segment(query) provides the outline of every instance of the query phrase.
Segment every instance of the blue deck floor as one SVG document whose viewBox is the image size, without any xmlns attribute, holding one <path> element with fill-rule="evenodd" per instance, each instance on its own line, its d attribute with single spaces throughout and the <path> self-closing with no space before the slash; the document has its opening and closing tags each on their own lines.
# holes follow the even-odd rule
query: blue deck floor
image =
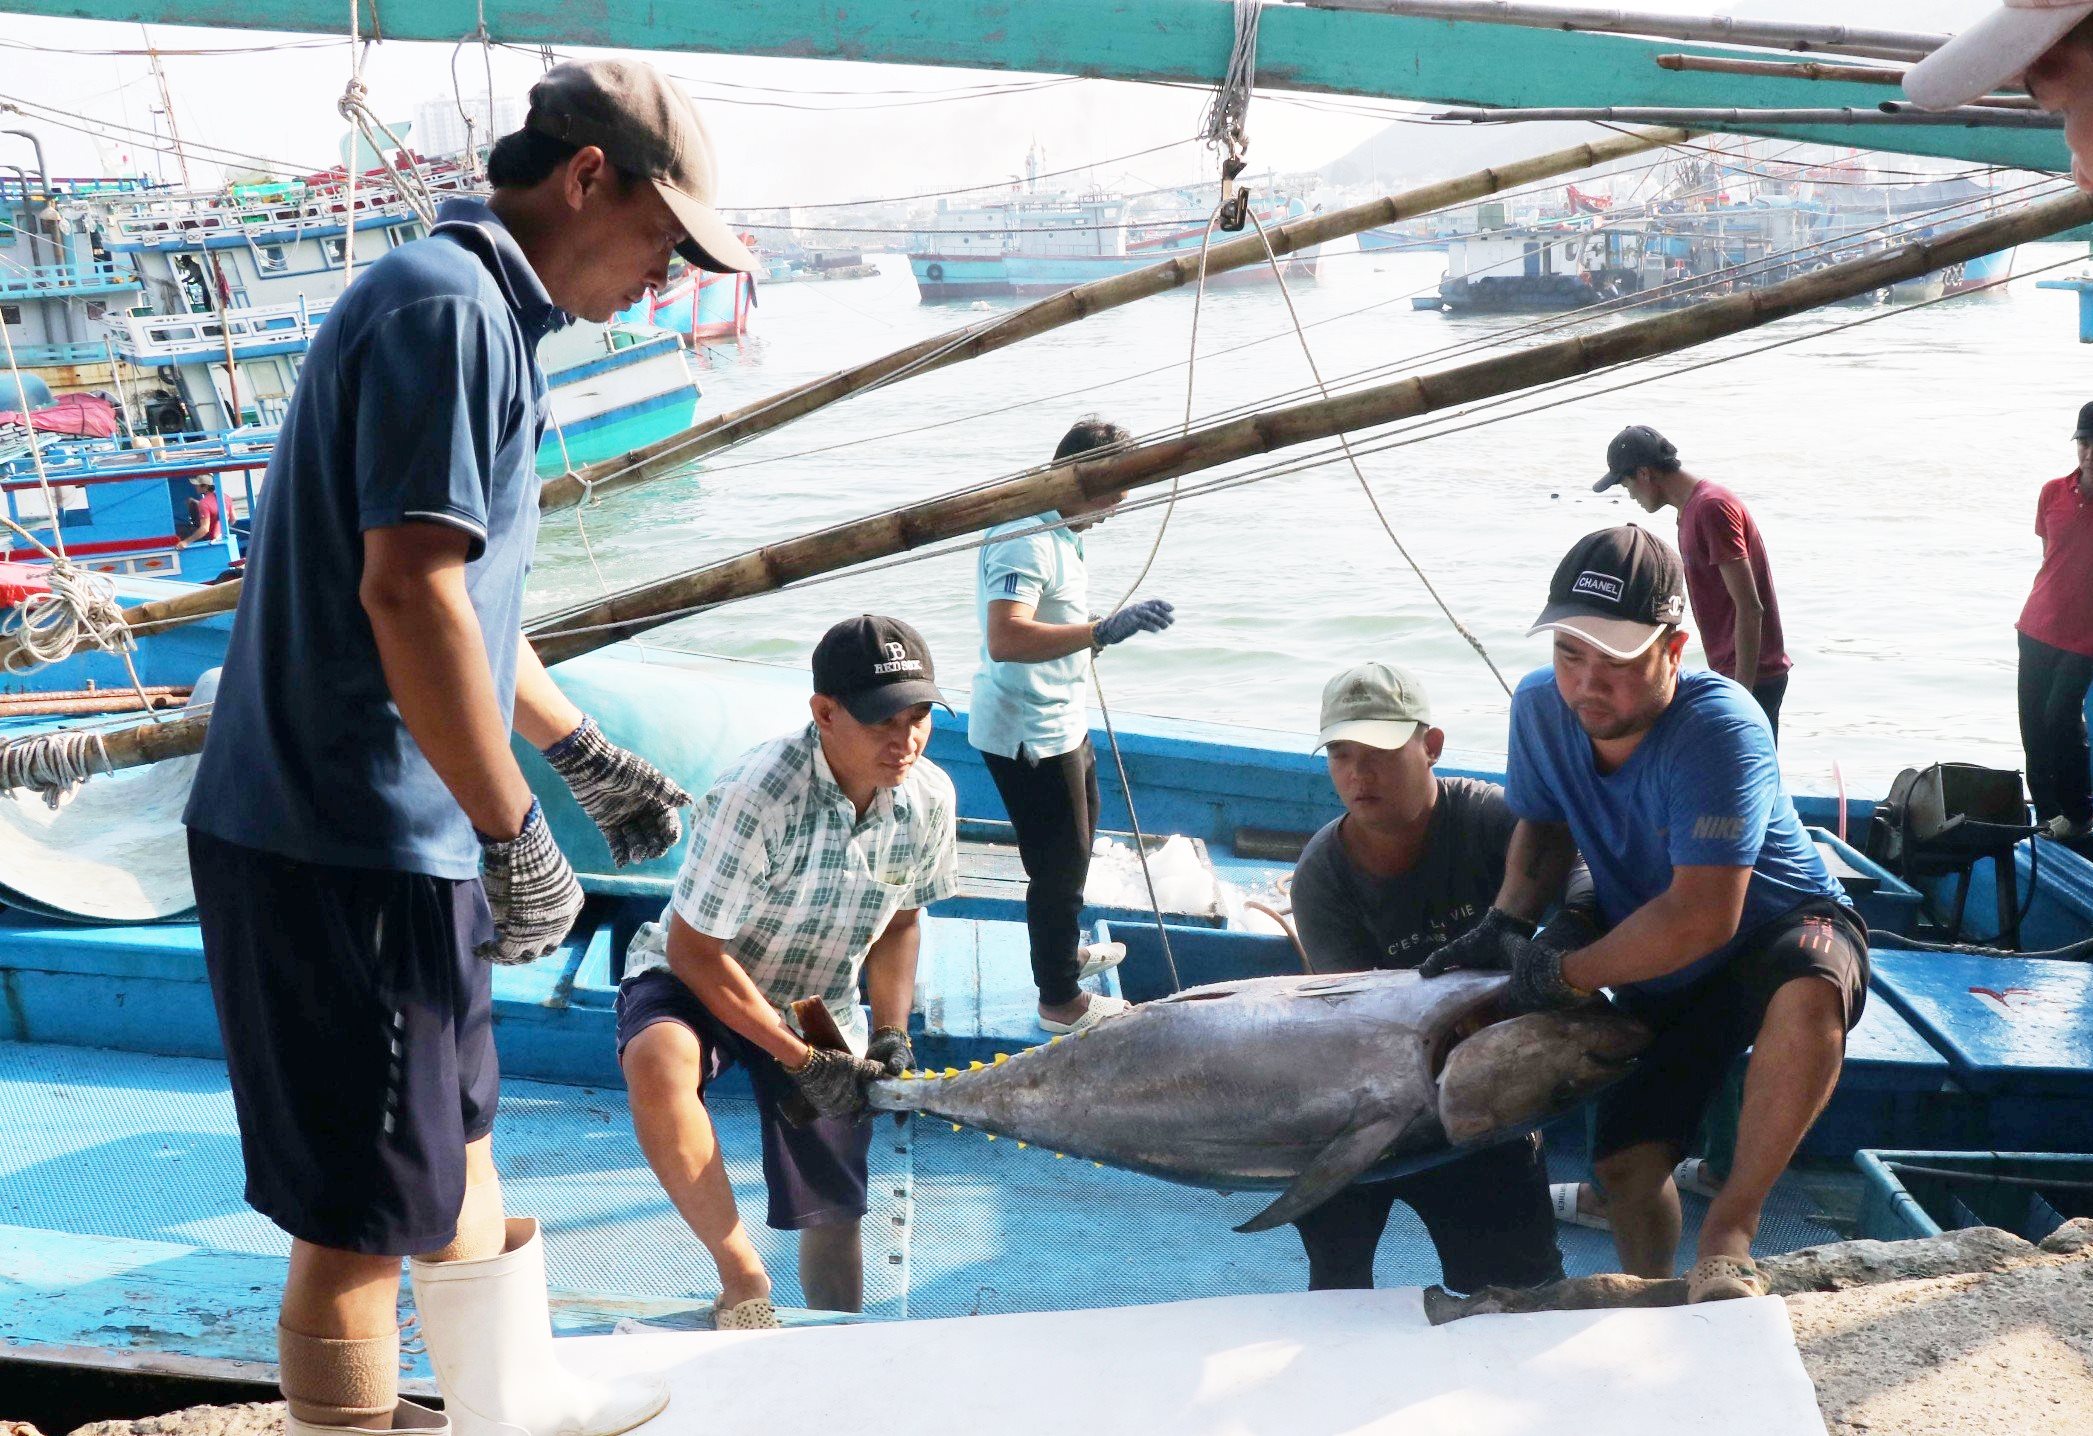
<svg viewBox="0 0 2093 1436">
<path fill-rule="evenodd" d="M 0 1044 L 0 1226 L 0 1343 L 25 1349 L 140 1344 L 181 1356 L 237 1363 L 267 1362 L 285 1237 L 242 1204 L 240 1154 L 224 1072 L 218 1061 L 44 1045 Z M 1091 1307 L 1302 1287 L 1307 1268 L 1291 1232 L 1242 1237 L 1228 1230 L 1269 1198 L 1182 1188 L 916 1119 L 903 1128 L 881 1117 L 873 1150 L 873 1209 L 866 1223 L 867 1315 L 885 1318 Z M 505 1084 L 495 1147 L 513 1211 L 541 1216 L 563 1330 L 603 1330 L 619 1316 L 695 1326 L 714 1287 L 709 1261 L 666 1203 L 638 1152 L 622 1091 L 512 1080 Z M 763 1192 L 753 1103 L 722 1091 L 712 1105 L 736 1190 L 783 1304 L 800 1304 L 792 1236 L 762 1226 Z M 1383 1286 L 1435 1281 L 1436 1261 L 1420 1224 L 1400 1206 L 1379 1252 Z M 1782 1189 L 1769 1210 L 1761 1245 L 1778 1251 L 1835 1237 L 1800 1190 Z M 1610 1241 L 1602 1232 L 1558 1229 L 1573 1274 L 1613 1268 Z M 1555 1161 L 1563 1178 L 1582 1171 L 1572 1128 Z M 1688 1198 L 1689 1235 L 1704 1206 Z"/>
</svg>

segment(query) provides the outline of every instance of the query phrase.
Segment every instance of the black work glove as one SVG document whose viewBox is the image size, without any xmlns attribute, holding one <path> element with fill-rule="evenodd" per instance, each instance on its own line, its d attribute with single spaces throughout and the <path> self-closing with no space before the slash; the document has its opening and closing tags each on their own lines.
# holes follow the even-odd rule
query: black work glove
<svg viewBox="0 0 2093 1436">
<path fill-rule="evenodd" d="M 1561 969 L 1566 950 L 1548 946 L 1537 940 L 1519 940 L 1510 969 L 1510 979 L 1504 991 L 1503 1002 L 1513 1013 L 1528 1013 L 1572 1006 L 1592 996 L 1589 992 L 1575 988 L 1564 980 Z"/>
<path fill-rule="evenodd" d="M 856 1118 L 866 1109 L 865 1088 L 872 1081 L 886 1078 L 887 1070 L 871 1061 L 857 1058 L 848 1052 L 810 1047 L 807 1062 L 798 1069 L 787 1069 L 787 1074 L 817 1114 L 824 1117 Z"/>
<path fill-rule="evenodd" d="M 1519 949 L 1530 945 L 1535 929 L 1533 924 L 1493 906 L 1473 928 L 1442 946 L 1421 964 L 1419 970 L 1423 977 L 1430 978 L 1455 970 L 1506 971 L 1511 969 Z"/>
<path fill-rule="evenodd" d="M 1596 915 L 1588 909 L 1577 907 L 1563 907 L 1539 929 L 1532 941 L 1559 953 L 1566 954 L 1596 942 L 1603 933 Z"/>
<path fill-rule="evenodd" d="M 690 794 L 646 760 L 607 741 L 592 718 L 585 718 L 578 728 L 542 753 L 567 785 L 579 804 L 603 834 L 616 866 L 651 860 L 670 850 L 682 834 L 678 810 L 693 803 Z"/>
<path fill-rule="evenodd" d="M 552 953 L 566 936 L 583 907 L 584 893 L 556 843 L 535 798 L 516 838 L 492 841 L 482 836 L 482 883 L 494 920 L 494 939 L 474 946 L 475 957 L 501 965 L 520 965 Z"/>
<path fill-rule="evenodd" d="M 886 1025 L 875 1030 L 868 1045 L 865 1060 L 882 1068 L 885 1076 L 897 1077 L 914 1066 L 914 1054 L 906 1030 Z"/>
</svg>

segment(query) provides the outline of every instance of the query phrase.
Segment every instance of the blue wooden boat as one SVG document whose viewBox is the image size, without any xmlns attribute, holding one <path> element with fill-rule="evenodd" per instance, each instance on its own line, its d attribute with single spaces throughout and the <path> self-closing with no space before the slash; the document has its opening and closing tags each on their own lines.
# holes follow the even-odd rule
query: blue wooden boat
<svg viewBox="0 0 2093 1436">
<path fill-rule="evenodd" d="M 176 821 L 187 776 L 149 769 L 93 781 L 58 815 L 22 794 L 0 802 L 0 1193 L 0 1380 L 12 1362 L 256 1381 L 268 1380 L 281 1235 L 241 1205 L 239 1156 Z M 655 1187 L 634 1143 L 614 1059 L 612 1002 L 630 934 L 659 912 L 680 855 L 614 871 L 593 829 L 533 752 L 518 753 L 591 897 L 560 952 L 535 965 L 496 973 L 496 1033 L 507 1083 L 497 1153 L 513 1202 L 545 1218 L 561 1331 L 606 1331 L 624 1317 L 681 1326 L 700 1322 L 711 1292 L 709 1266 Z M 919 1122 L 880 1129 L 873 1169 L 880 1198 L 868 1223 L 868 1318 L 1061 1308 L 1301 1286 L 1306 1266 L 1290 1234 L 1244 1238 L 1228 1233 L 1261 1199 L 1186 1190 Z M 1984 1014 L 1927 1006 L 1927 971 L 1950 972 L 1934 954 L 1887 953 L 1838 1093 L 1805 1152 L 1818 1166 L 1779 1189 L 1760 1240 L 1770 1252 L 1832 1239 L 1811 1186 L 1865 1147 L 2093 1146 L 2071 1109 L 2093 1082 L 2093 968 L 2020 959 L 2033 972 L 2068 968 L 2058 1011 L 2038 1061 L 1985 1065 Z M 1272 901 L 1301 840 L 1338 810 L 1310 736 L 1127 716 L 1117 736 L 1144 832 L 1190 839 L 1202 873 Z M 963 1066 L 1046 1039 L 1034 1020 L 1022 911 L 1023 878 L 990 781 L 965 739 L 965 715 L 941 721 L 929 753 L 955 779 L 962 817 L 962 890 L 928 914 L 913 1030 L 922 1063 Z M 745 747 L 804 721 L 806 680 L 799 671 L 620 646 L 559 665 L 556 679 L 617 741 L 636 745 L 695 790 Z M 1296 970 L 1290 941 L 1252 926 L 1223 889 L 1162 916 L 1183 984 Z M 1879 933 L 1914 932 L 1925 898 L 1837 839 L 1838 803 L 1805 797 L 1800 805 Z M 1130 956 L 1094 986 L 1140 1001 L 1172 987 L 1155 913 L 1104 906 L 1088 916 Z M 2025 929 L 2031 942 L 2061 941 L 2093 923 L 2093 864 L 2047 850 Z M 230 625 L 225 615 L 147 639 L 136 657 L 143 682 L 188 685 L 216 663 Z M 729 1080 L 715 1108 L 743 1200 L 760 1196 L 752 1100 Z M 1420 1227 L 1400 1216 L 1380 1258 L 1386 1283 L 1431 1281 L 1436 1262 Z M 26 681 L 27 687 L 125 682 L 113 658 L 86 655 Z M 1614 1256 L 1604 1234 L 1562 1229 L 1571 1271 L 1610 1270 Z M 1560 1178 L 1583 1171 L 1582 1121 L 1571 1119 L 1548 1136 Z M 124 814 L 116 852 L 65 843 L 65 819 L 112 829 Z M 798 1300 L 782 1235 L 758 1231 L 784 1301 Z M 1107 777 L 1104 828 L 1128 829 L 1127 796 Z M 127 602 L 180 593 L 171 582 L 126 580 Z M 1842 816 L 1854 832 L 1870 806 L 1852 802 Z M 1969 981 L 1954 967 L 1940 992 Z"/>
</svg>

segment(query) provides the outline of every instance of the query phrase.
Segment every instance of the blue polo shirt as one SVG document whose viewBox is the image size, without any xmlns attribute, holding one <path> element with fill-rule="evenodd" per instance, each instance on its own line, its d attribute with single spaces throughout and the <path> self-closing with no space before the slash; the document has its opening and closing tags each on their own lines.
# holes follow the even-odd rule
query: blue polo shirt
<svg viewBox="0 0 2093 1436">
<path fill-rule="evenodd" d="M 563 319 L 512 236 L 484 203 L 456 199 L 444 205 L 430 237 L 399 247 L 357 275 L 315 334 L 257 501 L 245 582 L 185 822 L 222 840 L 313 863 L 471 878 L 479 872 L 479 846 L 465 816 L 408 733 L 391 698 L 359 590 L 364 531 L 409 523 L 446 524 L 471 536 L 465 579 L 505 722 L 512 713 L 523 595 L 538 523 L 537 452 L 548 388 L 534 354 L 541 337 Z"/>
<path fill-rule="evenodd" d="M 1712 671 L 1681 672 L 1672 702 L 1620 769 L 1610 774 L 1599 771 L 1589 739 L 1557 688 L 1551 668 L 1531 672 L 1518 687 L 1512 703 L 1506 798 L 1517 818 L 1567 824 L 1590 871 L 1603 918 L 1610 928 L 1668 889 L 1676 866 L 1752 867 L 1738 938 L 1676 973 L 1633 986 L 1649 992 L 1682 986 L 1729 960 L 1752 930 L 1813 898 L 1849 902 L 1821 861 L 1783 787 L 1771 730 L 1750 691 Z"/>
</svg>

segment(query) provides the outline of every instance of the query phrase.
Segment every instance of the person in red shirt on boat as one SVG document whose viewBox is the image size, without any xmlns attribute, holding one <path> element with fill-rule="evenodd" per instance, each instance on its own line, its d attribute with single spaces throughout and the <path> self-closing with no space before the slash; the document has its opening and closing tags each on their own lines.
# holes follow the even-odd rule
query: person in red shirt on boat
<svg viewBox="0 0 2093 1436">
<path fill-rule="evenodd" d="M 2036 504 L 2035 531 L 2042 541 L 2042 561 L 2018 622 L 2018 709 L 2029 787 L 2039 821 L 2061 842 L 2093 835 L 2093 753 L 2089 753 L 2085 700 L 2093 679 L 2093 402 L 2080 407 L 2075 434 L 2078 462 L 2072 471 L 2043 485 Z"/>
<path fill-rule="evenodd" d="M 1780 712 L 1792 665 L 1786 648 L 1764 540 L 1748 510 L 1731 490 L 1683 470 L 1676 447 L 1648 425 L 1633 425 L 1621 431 L 1607 447 L 1607 472 L 1593 487 L 1598 493 L 1618 484 L 1647 512 L 1655 513 L 1668 506 L 1678 510 L 1679 543 L 1691 605 L 1710 668 L 1749 689 L 1764 712 L 1777 742 Z"/>
<path fill-rule="evenodd" d="M 184 548 L 193 543 L 215 541 L 223 536 L 221 504 L 215 490 L 215 482 L 209 475 L 199 475 L 190 480 L 196 492 L 187 502 L 187 519 L 184 527 L 177 535 L 175 548 Z"/>
</svg>

